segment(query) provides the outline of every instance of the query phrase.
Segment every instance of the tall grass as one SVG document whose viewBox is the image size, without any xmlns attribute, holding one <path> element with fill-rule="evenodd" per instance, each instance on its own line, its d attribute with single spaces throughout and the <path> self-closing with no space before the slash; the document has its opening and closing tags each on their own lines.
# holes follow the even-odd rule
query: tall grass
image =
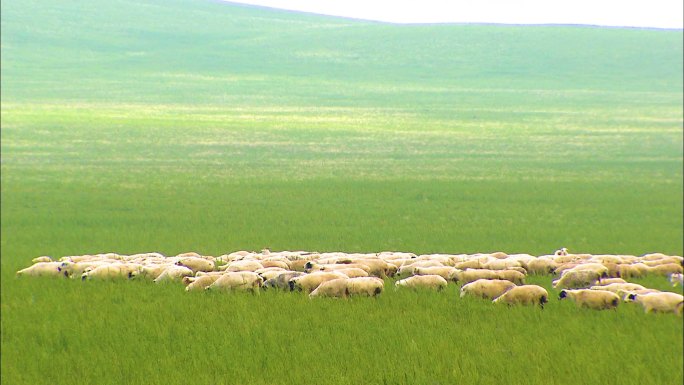
<svg viewBox="0 0 684 385">
<path fill-rule="evenodd" d="M 458 298 L 455 285 L 443 293 L 387 291 L 377 299 L 356 298 L 346 301 L 312 301 L 300 294 L 267 292 L 257 296 L 213 293 L 187 294 L 178 285 L 17 279 L 13 274 L 38 255 L 62 256 L 113 251 L 125 254 L 155 250 L 170 255 L 188 251 L 217 255 L 241 249 L 434 252 L 463 253 L 498 251 L 544 254 L 563 246 L 579 252 L 640 254 L 655 251 L 682 255 L 682 34 L 677 31 L 561 27 L 433 26 L 395 26 L 263 10 L 206 1 L 6 1 L 2 2 L 1 66 L 1 236 L 2 382 L 10 384 L 205 383 L 283 384 L 588 383 L 680 384 L 682 380 L 682 323 L 675 315 L 648 315 L 628 304 L 613 312 L 592 312 L 553 300 L 546 309 L 496 307 L 487 302 Z M 652 279 L 647 286 L 665 289 L 664 279 Z"/>
</svg>

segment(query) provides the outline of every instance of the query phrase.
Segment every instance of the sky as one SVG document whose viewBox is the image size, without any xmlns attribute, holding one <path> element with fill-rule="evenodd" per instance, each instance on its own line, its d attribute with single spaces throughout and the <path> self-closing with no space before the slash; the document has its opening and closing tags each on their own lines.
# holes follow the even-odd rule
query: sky
<svg viewBox="0 0 684 385">
<path fill-rule="evenodd" d="M 684 0 L 678 0 L 228 0 L 234 3 L 250 4 L 284 9 L 360 19 L 400 23 L 486 23 L 509 24 L 576 24 L 629 27 L 668 28 L 683 29 Z"/>
</svg>

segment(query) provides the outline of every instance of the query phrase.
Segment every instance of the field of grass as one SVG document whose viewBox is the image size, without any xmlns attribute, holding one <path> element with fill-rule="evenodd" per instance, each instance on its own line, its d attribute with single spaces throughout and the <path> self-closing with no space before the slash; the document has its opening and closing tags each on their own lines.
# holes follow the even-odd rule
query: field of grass
<svg viewBox="0 0 684 385">
<path fill-rule="evenodd" d="M 2 382 L 9 384 L 172 384 L 189 382 L 237 384 L 480 383 L 560 384 L 575 383 L 682 384 L 683 378 L 683 320 L 673 315 L 645 315 L 638 307 L 623 306 L 615 312 L 589 312 L 553 299 L 546 309 L 508 308 L 458 298 L 456 285 L 441 293 L 385 292 L 380 298 L 314 302 L 302 295 L 270 292 L 259 295 L 188 294 L 175 284 L 159 287 L 146 282 L 110 283 L 16 279 L 13 273 L 40 255 L 62 256 L 114 251 L 124 254 L 151 251 L 172 255 L 187 251 L 218 255 L 237 250 L 397 251 L 458 253 L 495 252 L 546 254 L 563 245 L 576 252 L 641 254 L 654 251 L 683 255 L 683 44 L 681 31 L 555 27 L 456 25 L 397 26 L 265 10 L 208 1 L 9 1 L 2 1 L 1 70 L 1 236 Z M 666 290 L 663 278 L 649 277 L 643 284 Z M 537 281 L 548 288 L 550 276 Z"/>
</svg>

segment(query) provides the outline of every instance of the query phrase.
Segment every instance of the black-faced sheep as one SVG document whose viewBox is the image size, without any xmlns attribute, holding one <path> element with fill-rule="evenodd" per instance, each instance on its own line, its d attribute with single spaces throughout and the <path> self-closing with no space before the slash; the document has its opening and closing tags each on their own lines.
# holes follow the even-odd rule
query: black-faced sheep
<svg viewBox="0 0 684 385">
<path fill-rule="evenodd" d="M 510 289 L 500 296 L 492 301 L 495 303 L 504 303 L 510 305 L 520 304 L 525 305 L 539 305 L 543 310 L 544 304 L 548 302 L 548 292 L 542 287 L 535 285 L 524 285 L 522 286 L 516 286 Z"/>
<path fill-rule="evenodd" d="M 609 309 L 614 309 L 619 305 L 620 299 L 617 294 L 607 291 L 584 289 L 578 289 L 574 290 L 564 289 L 559 293 L 559 300 L 566 298 L 568 298 L 575 302 L 578 307 L 585 307 L 598 310 Z"/>
</svg>

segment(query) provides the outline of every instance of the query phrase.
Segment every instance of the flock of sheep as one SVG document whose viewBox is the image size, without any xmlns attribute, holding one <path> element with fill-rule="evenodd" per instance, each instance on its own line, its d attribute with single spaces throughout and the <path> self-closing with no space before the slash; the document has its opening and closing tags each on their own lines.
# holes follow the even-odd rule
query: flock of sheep
<svg viewBox="0 0 684 385">
<path fill-rule="evenodd" d="M 77 278 L 84 280 L 98 279 L 137 278 L 149 279 L 157 283 L 169 281 L 183 282 L 187 291 L 202 290 L 248 290 L 256 293 L 266 288 L 305 292 L 311 297 L 344 297 L 356 295 L 375 296 L 383 293 L 386 277 L 396 277 L 395 288 L 420 288 L 443 290 L 451 281 L 460 284 L 460 296 L 474 296 L 490 300 L 495 303 L 518 304 L 543 306 L 550 299 L 547 290 L 540 286 L 525 284 L 526 275 L 556 275 L 552 286 L 559 291 L 558 298 L 572 300 L 579 306 L 595 309 L 614 309 L 622 302 L 637 302 L 648 312 L 672 312 L 682 316 L 684 297 L 677 293 L 660 291 L 625 281 L 630 278 L 653 274 L 668 277 L 673 286 L 683 285 L 683 257 L 653 253 L 640 256 L 572 254 L 563 248 L 550 255 L 508 254 L 501 252 L 482 254 L 441 254 L 419 255 L 402 252 L 386 252 L 367 254 L 354 254 L 338 252 L 321 253 L 298 251 L 271 252 L 267 249 L 257 252 L 240 251 L 216 257 L 191 252 L 169 257 L 156 253 L 121 255 L 113 253 L 62 257 L 57 262 L 46 256 L 33 259 L 33 265 L 17 272 L 17 276 L 53 276 Z"/>
</svg>

